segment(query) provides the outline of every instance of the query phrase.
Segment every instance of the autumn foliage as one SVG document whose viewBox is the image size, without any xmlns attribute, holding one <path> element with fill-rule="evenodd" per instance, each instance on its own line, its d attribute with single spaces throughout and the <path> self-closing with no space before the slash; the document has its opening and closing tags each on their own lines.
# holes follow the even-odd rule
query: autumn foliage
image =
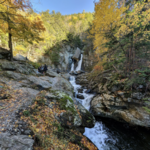
<svg viewBox="0 0 150 150">
<path fill-rule="evenodd" d="M 35 140 L 36 142 L 38 138 L 38 142 L 35 143 L 34 149 L 37 150 L 53 150 L 57 149 L 72 150 L 78 150 L 82 149 L 82 150 L 86 149 L 97 150 L 97 149 L 88 139 L 75 129 L 67 129 L 62 126 L 57 120 L 55 116 L 57 115 L 55 114 L 59 115 L 63 112 L 66 112 L 66 110 L 61 108 L 61 104 L 59 102 L 53 103 L 55 102 L 51 102 L 52 108 L 47 107 L 45 104 L 46 99 L 44 95 L 45 95 L 45 91 L 41 91 L 41 93 L 36 98 L 36 99 L 33 104 L 29 109 L 25 110 L 21 113 L 21 119 L 28 123 L 30 128 L 34 133 L 35 134 L 31 135 Z M 75 136 L 77 136 L 81 137 L 80 145 L 78 142 L 76 143 L 72 141 L 76 141 Z"/>
<path fill-rule="evenodd" d="M 31 43 L 34 41 L 39 42 L 37 41 L 42 40 L 40 37 L 40 33 L 41 31 L 45 31 L 45 29 L 42 23 L 40 16 L 36 14 L 37 15 L 31 15 L 28 11 L 27 13 L 27 9 L 31 9 L 31 4 L 29 0 L 6 0 L 1 3 L 0 4 L 0 28 L 2 32 L 7 33 L 8 33 L 9 38 L 9 46 L 11 53 L 11 59 L 13 56 L 12 43 L 13 39 L 14 41 L 23 39 Z"/>
</svg>

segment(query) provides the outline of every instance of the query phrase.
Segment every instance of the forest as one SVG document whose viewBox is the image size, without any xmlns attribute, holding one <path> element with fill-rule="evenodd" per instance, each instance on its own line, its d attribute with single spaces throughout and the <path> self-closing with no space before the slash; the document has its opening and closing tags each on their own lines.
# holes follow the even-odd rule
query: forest
<svg viewBox="0 0 150 150">
<path fill-rule="evenodd" d="M 83 127 L 84 120 L 80 119 L 85 119 L 90 128 L 90 121 L 84 116 L 92 115 L 86 110 L 87 115 L 81 116 L 80 110 L 76 108 L 72 98 L 75 93 L 73 87 L 69 82 L 70 76 L 78 79 L 83 88 L 80 94 L 84 91 L 92 91 L 96 96 L 88 103 L 92 106 L 92 100 L 96 99 L 97 104 L 93 102 L 93 106 L 99 110 L 102 117 L 114 119 L 115 117 L 119 120 L 136 125 L 147 127 L 150 123 L 148 118 L 150 111 L 150 87 L 150 23 L 150 2 L 147 0 L 104 0 L 94 1 L 95 9 L 93 13 L 84 11 L 80 13 L 68 15 L 62 15 L 61 12 L 57 12 L 48 10 L 40 12 L 34 11 L 30 0 L 0 0 L 0 47 L 10 51 L 10 59 L 5 61 L 1 60 L 0 65 L 0 76 L 9 78 L 5 81 L 6 85 L 2 82 L 0 86 L 4 87 L 8 85 L 15 87 L 11 92 L 11 88 L 6 88 L 1 91 L 4 96 L 10 92 L 15 93 L 14 100 L 17 93 L 21 98 L 22 92 L 20 96 L 16 91 L 20 89 L 30 88 L 31 94 L 35 93 L 35 97 L 31 106 L 28 107 L 20 112 L 20 118 L 27 122 L 33 132 L 29 137 L 33 137 L 36 142 L 35 149 L 73 149 L 75 150 L 87 147 L 89 149 L 97 149 L 94 144 L 79 132 L 82 140 L 76 142 L 76 126 L 72 126 L 72 119 L 76 113 L 80 121 Z M 88 58 L 94 56 L 94 62 L 92 68 L 86 72 L 79 70 L 79 74 L 71 74 L 62 71 L 60 74 L 52 68 L 48 68 L 48 74 L 37 74 L 37 68 L 42 64 L 39 60 L 36 67 L 31 66 L 31 62 L 21 62 L 13 61 L 13 57 L 19 54 L 28 58 L 31 54 L 37 56 L 44 56 L 50 59 L 56 66 L 60 63 L 59 56 L 61 49 L 65 45 L 69 45 L 73 50 L 78 48 L 82 51 L 83 55 L 89 55 Z M 67 128 L 61 125 L 56 117 L 56 113 L 60 116 L 64 113 L 67 119 Z M 71 115 L 71 121 L 69 122 L 67 117 Z M 91 86 L 88 90 L 83 89 L 87 86 Z M 137 108 L 131 111 L 129 104 L 133 108 Z M 14 81 L 10 84 L 9 79 Z M 0 107 L 4 110 L 6 107 Z M 89 63 L 92 60 L 88 59 Z M 110 114 L 106 117 L 105 114 Z M 93 121 L 94 116 L 91 120 Z M 69 106 L 71 102 L 71 107 Z M 61 140 L 58 138 L 60 136 Z"/>
<path fill-rule="evenodd" d="M 34 12 L 30 2 L 26 0 L 24 1 L 16 1 L 13 3 L 8 0 L 1 3 L 0 5 L 0 9 L 4 12 L 0 14 L 1 16 L 0 37 L 0 44 L 2 48 L 10 49 L 10 43 L 13 50 L 13 55 L 16 55 L 18 53 L 23 54 L 27 56 L 31 53 L 35 53 L 35 55 L 42 55 L 46 54 L 50 57 L 57 57 L 59 52 L 59 48 L 63 42 L 67 42 L 73 45 L 77 46 L 81 48 L 83 47 L 83 42 L 82 44 L 83 39 L 87 36 L 85 32 L 90 26 L 93 19 L 93 13 L 88 13 L 84 11 L 81 13 L 69 15 L 63 15 L 59 12 L 55 12 L 54 9 L 51 13 L 49 10 L 38 13 Z M 17 9 L 16 5 L 20 5 Z M 10 36 L 12 36 L 11 41 L 10 40 Z"/>
</svg>

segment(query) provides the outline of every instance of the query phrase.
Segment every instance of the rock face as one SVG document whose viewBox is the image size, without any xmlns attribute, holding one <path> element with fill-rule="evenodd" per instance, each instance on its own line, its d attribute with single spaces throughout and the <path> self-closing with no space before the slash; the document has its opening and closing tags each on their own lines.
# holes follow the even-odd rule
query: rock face
<svg viewBox="0 0 150 150">
<path fill-rule="evenodd" d="M 147 127 L 150 127 L 150 114 L 146 111 L 145 107 L 149 108 L 150 101 L 147 97 L 145 102 L 144 98 L 144 94 L 139 90 L 138 92 L 137 90 L 132 92 L 128 91 L 124 91 L 125 80 L 117 81 L 113 82 L 111 78 L 112 74 L 108 71 L 106 71 L 101 74 L 92 80 L 88 82 L 88 74 L 83 74 L 78 76 L 77 79 L 77 83 L 88 88 L 89 90 L 97 93 L 96 97 L 93 98 L 91 102 L 91 108 L 90 110 L 94 116 L 96 116 L 110 118 L 114 119 L 118 121 L 130 123 L 130 124 L 135 125 Z"/>
<path fill-rule="evenodd" d="M 0 47 L 0 59 L 10 59 L 10 52 L 6 49 Z"/>
<path fill-rule="evenodd" d="M 85 74 L 78 75 L 76 78 L 76 83 L 81 85 L 87 87 L 89 83 L 88 78 L 88 73 L 83 73 Z"/>
<path fill-rule="evenodd" d="M 4 61 L 0 61 L 0 103 L 0 126 L 0 143 L 0 150 L 6 149 L 11 150 L 32 150 L 34 141 L 31 137 L 32 131 L 28 127 L 27 123 L 21 120 L 20 116 L 20 112 L 24 110 L 29 109 L 34 100 L 39 96 L 40 92 L 46 91 L 44 96 L 46 100 L 45 106 L 52 108 L 59 103 L 61 108 L 63 105 L 64 112 L 55 116 L 59 120 L 60 124 L 68 128 L 89 127 L 93 127 L 95 123 L 95 118 L 80 104 L 75 104 L 75 101 L 73 97 L 73 88 L 68 79 L 70 75 L 68 74 L 58 74 L 52 70 L 48 68 L 46 75 L 40 74 L 35 69 L 34 67 L 26 62 L 21 62 L 16 61 L 14 62 L 10 62 L 6 60 L 2 60 Z"/>
<path fill-rule="evenodd" d="M 75 47 L 73 47 L 69 45 L 62 44 L 59 54 L 59 63 L 56 67 L 55 64 L 53 64 L 50 58 L 51 57 L 43 56 L 35 55 L 35 53 L 32 54 L 31 52 L 28 56 L 28 59 L 34 62 L 38 62 L 39 61 L 44 64 L 46 63 L 49 66 L 56 71 L 58 69 L 62 72 L 66 72 L 70 71 L 72 60 L 71 58 L 74 54 L 77 48 Z"/>
<path fill-rule="evenodd" d="M 77 61 L 81 60 L 80 59 L 81 54 L 81 50 L 78 48 L 77 48 L 74 55 L 73 54 L 72 59 L 76 60 Z"/>
<path fill-rule="evenodd" d="M 33 71 L 34 67 L 33 66 L 25 62 L 21 62 L 20 64 L 17 62 L 9 62 L 4 60 L 2 61 L 3 60 L 0 61 L 1 67 L 4 71 L 5 70 L 15 71 L 23 74 L 27 74 L 27 75 L 31 74 L 35 75 L 36 74 L 34 70 Z"/>
</svg>

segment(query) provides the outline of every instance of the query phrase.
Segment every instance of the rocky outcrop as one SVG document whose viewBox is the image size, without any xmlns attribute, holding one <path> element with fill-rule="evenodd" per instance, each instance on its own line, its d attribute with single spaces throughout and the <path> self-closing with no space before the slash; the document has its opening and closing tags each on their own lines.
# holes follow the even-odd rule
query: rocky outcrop
<svg viewBox="0 0 150 150">
<path fill-rule="evenodd" d="M 19 136 L 12 135 L 5 133 L 1 133 L 0 136 L 0 150 L 6 149 L 9 150 L 32 150 L 33 148 L 33 146 L 34 140 L 30 137 L 26 135 L 17 135 Z"/>
<path fill-rule="evenodd" d="M 89 83 L 88 78 L 88 73 L 83 73 L 85 74 L 78 75 L 76 78 L 76 83 L 81 85 L 87 87 Z"/>
<path fill-rule="evenodd" d="M 76 127 L 93 127 L 95 123 L 95 119 L 92 114 L 87 111 L 80 103 L 76 102 L 76 101 L 73 97 L 71 98 L 70 96 L 63 92 L 58 90 L 52 90 L 54 91 L 49 90 L 51 91 L 44 96 L 48 99 L 46 100 L 48 100 L 46 104 L 51 108 L 55 105 L 56 102 L 59 102 L 61 109 L 68 110 L 58 115 L 57 113 L 55 116 L 56 118 L 63 126 L 71 128 Z"/>
<path fill-rule="evenodd" d="M 59 60 L 59 65 L 58 63 L 56 67 L 55 65 L 50 58 L 50 57 L 39 55 L 35 53 L 30 52 L 28 55 L 28 59 L 34 62 L 39 62 L 39 61 L 44 64 L 46 63 L 47 65 L 51 67 L 51 69 L 54 69 L 55 71 L 59 69 L 62 72 L 68 72 L 70 70 L 72 61 L 71 57 L 73 56 L 77 48 L 75 47 L 69 46 L 71 45 L 62 44 L 60 50 L 58 58 Z"/>
<path fill-rule="evenodd" d="M 90 77 L 89 79 L 90 74 L 83 74 L 78 76 L 76 82 L 81 85 L 87 87 L 92 92 L 97 92 L 96 96 L 92 99 L 91 104 L 91 108 L 90 110 L 94 116 L 96 116 L 110 118 L 117 120 L 117 121 L 126 122 L 130 124 L 135 125 L 141 126 L 150 127 L 150 115 L 148 111 L 149 109 L 150 99 L 145 94 L 144 92 L 143 94 L 141 89 L 137 90 L 133 90 L 132 92 L 128 90 L 124 90 L 126 79 L 116 80 L 112 79 L 112 75 L 109 70 L 106 71 L 100 74 L 95 78 L 91 79 Z"/>
<path fill-rule="evenodd" d="M 81 50 L 78 48 L 77 48 L 74 55 L 72 57 L 73 60 L 78 61 L 80 60 L 81 54 Z"/>
<path fill-rule="evenodd" d="M 62 109 L 66 110 L 60 114 L 55 113 L 55 116 L 61 125 L 71 128 L 77 127 L 93 127 L 95 122 L 94 117 L 80 104 L 74 104 L 75 102 L 73 95 L 73 88 L 68 79 L 70 74 L 58 74 L 49 68 L 46 74 L 47 75 L 39 74 L 32 65 L 25 62 L 17 63 L 19 62 L 11 62 L 4 60 L 0 61 L 0 65 L 1 69 L 0 74 L 0 117 L 0 149 L 10 149 L 21 150 L 19 149 L 29 150 L 33 148 L 33 139 L 29 137 L 31 137 L 33 133 L 29 128 L 27 123 L 20 119 L 20 113 L 24 112 L 25 109 L 29 109 L 34 100 L 39 96 L 40 92 L 46 91 L 44 96 L 46 100 L 45 105 L 50 108 L 54 108 L 59 102 L 60 107 L 64 106 Z M 24 113 L 28 116 L 28 111 Z M 26 67 L 28 68 L 26 71 Z"/>
</svg>

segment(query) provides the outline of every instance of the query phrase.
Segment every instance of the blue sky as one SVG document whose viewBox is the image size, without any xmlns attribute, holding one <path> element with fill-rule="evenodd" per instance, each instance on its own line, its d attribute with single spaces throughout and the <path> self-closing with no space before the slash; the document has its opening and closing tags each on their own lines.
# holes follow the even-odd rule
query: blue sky
<svg viewBox="0 0 150 150">
<path fill-rule="evenodd" d="M 63 15 L 65 15 L 77 13 L 82 13 L 84 9 L 86 13 L 87 12 L 94 12 L 94 3 L 93 1 L 95 0 L 31 0 L 33 6 L 33 10 L 34 9 L 40 12 L 43 11 L 47 10 L 48 9 L 49 9 L 51 13 L 52 10 L 55 10 L 55 12 L 59 12 Z"/>
</svg>

